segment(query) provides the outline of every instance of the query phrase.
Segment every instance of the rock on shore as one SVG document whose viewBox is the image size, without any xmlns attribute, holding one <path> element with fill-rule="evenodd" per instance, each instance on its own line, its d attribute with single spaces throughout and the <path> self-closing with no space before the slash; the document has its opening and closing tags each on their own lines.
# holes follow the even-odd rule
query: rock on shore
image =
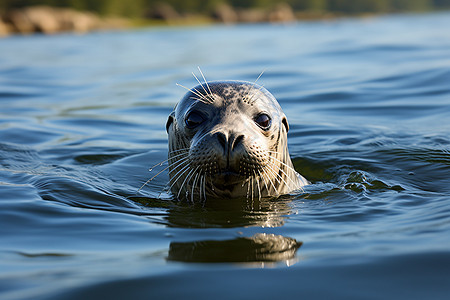
<svg viewBox="0 0 450 300">
<path fill-rule="evenodd" d="M 23 34 L 39 33 L 52 34 L 60 32 L 69 32 L 84 33 L 90 31 L 99 29 L 121 27 L 123 20 L 105 20 L 90 12 L 82 12 L 66 8 L 58 8 L 46 6 L 34 6 L 13 10 L 0 16 L 0 36 L 5 35 L 18 33 Z"/>
<path fill-rule="evenodd" d="M 281 3 L 276 5 L 270 9 L 253 8 L 243 9 L 236 9 L 226 4 L 221 4 L 217 5 L 212 14 L 212 18 L 219 22 L 228 23 L 259 23 L 263 22 L 280 23 L 287 23 L 295 21 L 296 19 L 294 12 L 291 6 L 285 3 Z"/>
</svg>

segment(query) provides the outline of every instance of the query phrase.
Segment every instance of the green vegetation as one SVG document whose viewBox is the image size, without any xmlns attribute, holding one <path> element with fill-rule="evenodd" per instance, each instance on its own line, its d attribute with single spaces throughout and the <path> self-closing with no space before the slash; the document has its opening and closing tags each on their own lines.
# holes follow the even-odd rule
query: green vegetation
<svg viewBox="0 0 450 300">
<path fill-rule="evenodd" d="M 382 13 L 412 11 L 423 11 L 450 8 L 450 0 L 167 0 L 165 1 L 157 0 L 60 0 L 0 0 L 0 10 L 5 11 L 16 8 L 37 5 L 48 5 L 58 7 L 70 7 L 79 10 L 85 10 L 95 12 L 101 15 L 110 16 L 112 15 L 117 16 L 137 18 L 143 17 L 154 5 L 164 2 L 172 6 L 177 11 L 181 13 L 208 13 L 220 3 L 225 3 L 237 8 L 269 8 L 280 3 L 288 3 L 295 11 L 306 11 L 327 12 L 347 14 L 372 13 Z"/>
</svg>

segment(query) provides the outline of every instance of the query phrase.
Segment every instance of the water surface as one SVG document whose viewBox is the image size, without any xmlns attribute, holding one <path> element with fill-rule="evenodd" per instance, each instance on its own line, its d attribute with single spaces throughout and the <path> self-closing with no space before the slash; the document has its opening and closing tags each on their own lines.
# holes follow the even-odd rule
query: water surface
<svg viewBox="0 0 450 300">
<path fill-rule="evenodd" d="M 420 299 L 444 299 L 450 292 L 450 14 L 444 13 L 302 23 L 290 25 L 253 25 L 171 28 L 73 35 L 11 37 L 0 40 L 0 290 L 1 299 L 143 299 L 167 297 L 233 299 L 288 297 L 359 299 L 401 298 Z M 175 85 L 194 86 L 197 81 L 190 75 L 199 65 L 209 80 L 233 79 L 253 81 L 265 70 L 259 82 L 276 96 L 290 121 L 289 147 L 296 169 L 312 183 L 304 191 L 265 201 L 210 201 L 203 207 L 174 202 L 164 190 L 169 178 L 165 171 L 137 193 L 142 184 L 156 173 L 147 169 L 167 158 L 166 118 L 185 91 Z"/>
</svg>

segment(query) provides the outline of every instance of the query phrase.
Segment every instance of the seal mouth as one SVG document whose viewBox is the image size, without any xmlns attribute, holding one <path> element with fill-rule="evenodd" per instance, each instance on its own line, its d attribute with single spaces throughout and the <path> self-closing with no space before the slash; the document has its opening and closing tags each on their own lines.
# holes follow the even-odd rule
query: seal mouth
<svg viewBox="0 0 450 300">
<path fill-rule="evenodd" d="M 232 190 L 234 186 L 235 186 L 242 183 L 244 179 L 244 177 L 240 174 L 236 172 L 228 170 L 222 172 L 214 174 L 214 185 L 220 189 L 225 190 Z"/>
<path fill-rule="evenodd" d="M 215 175 L 216 181 L 219 182 L 230 183 L 228 184 L 234 183 L 241 182 L 243 178 L 244 177 L 240 174 L 236 172 L 230 171 L 224 171 L 226 172 L 221 172 Z"/>
</svg>

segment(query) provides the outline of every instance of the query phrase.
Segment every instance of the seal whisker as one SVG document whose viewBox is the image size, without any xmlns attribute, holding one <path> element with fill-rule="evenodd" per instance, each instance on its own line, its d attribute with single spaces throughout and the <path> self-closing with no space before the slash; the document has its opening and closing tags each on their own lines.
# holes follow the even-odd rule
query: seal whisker
<svg viewBox="0 0 450 300">
<path fill-rule="evenodd" d="M 191 168 L 189 168 L 190 170 L 185 177 L 179 189 L 179 191 L 177 195 L 177 199 L 180 199 L 180 195 L 183 190 L 184 185 L 190 181 L 192 177 L 195 173 L 195 170 Z M 185 199 L 188 200 L 189 191 L 188 190 L 187 186 L 186 184 L 185 193 Z"/>
<path fill-rule="evenodd" d="M 259 182 L 260 181 L 256 179 L 257 175 L 255 171 L 253 171 L 254 173 L 255 180 L 257 184 L 258 192 L 258 199 L 260 202 L 261 198 L 261 190 Z"/>
<path fill-rule="evenodd" d="M 293 188 L 296 189 L 301 188 L 301 187 L 297 181 L 297 183 L 293 181 L 291 177 L 289 176 L 288 175 L 283 169 L 275 164 L 276 163 L 271 162 L 269 162 L 273 165 L 279 168 L 279 169 L 293 184 Z M 280 163 L 283 163 L 277 159 L 276 160 L 273 156 L 272 158 Z M 294 171 L 296 175 L 298 173 L 294 170 L 291 171 Z M 290 167 L 288 166 L 286 165 L 286 167 Z"/>
<path fill-rule="evenodd" d="M 253 105 L 254 103 L 257 99 L 254 99 L 256 95 L 256 92 L 254 92 L 250 98 L 251 99 L 248 99 L 250 105 Z M 264 87 L 262 84 L 258 90 L 260 92 Z"/>
<path fill-rule="evenodd" d="M 169 157 L 166 161 L 170 160 L 183 155 L 188 155 L 189 153 L 188 151 L 184 150 L 184 152 L 176 154 L 175 151 L 173 152 L 168 153 L 171 154 L 175 154 L 175 155 Z M 176 151 L 179 152 L 181 151 Z"/>
<path fill-rule="evenodd" d="M 271 184 L 273 188 L 277 195 L 279 195 L 278 191 L 271 179 L 264 168 L 263 170 L 262 168 L 263 173 L 267 176 L 267 178 Z M 270 194 L 270 192 L 267 193 Z"/>
<path fill-rule="evenodd" d="M 287 178 L 292 182 L 293 186 L 291 186 L 292 188 L 292 190 L 302 190 L 300 191 L 304 192 L 304 190 L 300 183 L 301 182 L 294 182 L 290 176 L 281 168 L 275 165 L 274 166 L 278 167 L 278 168 L 286 177 Z M 283 181 L 286 185 L 286 186 L 290 186 L 288 184 L 280 174 L 277 174 Z M 294 172 L 295 176 L 299 176 L 297 172 L 294 169 Z"/>
<path fill-rule="evenodd" d="M 201 204 L 202 201 L 202 184 L 203 176 L 200 171 L 199 187 L 199 198 Z"/>
<path fill-rule="evenodd" d="M 291 177 L 292 176 L 288 176 L 286 172 L 282 169 L 280 167 L 280 169 L 286 176 L 294 185 L 294 189 L 299 189 L 303 192 L 304 190 L 299 182 L 295 183 Z M 292 171 L 297 176 L 299 176 L 297 171 L 292 167 L 288 165 L 282 161 L 273 156 L 270 157 L 272 158 L 284 166 Z"/>
<path fill-rule="evenodd" d="M 273 163 L 272 164 L 273 166 L 278 168 L 278 170 L 282 172 L 286 177 L 290 179 L 288 175 L 282 170 L 283 169 Z M 287 185 L 285 186 L 289 186 L 289 185 L 279 173 L 277 173 L 278 177 Z M 294 190 L 299 188 L 298 184 L 296 184 L 291 178 L 291 180 L 294 185 L 293 184 L 292 189 L 294 189 Z"/>
<path fill-rule="evenodd" d="M 266 70 L 265 68 L 259 75 L 255 81 L 254 80 L 253 87 L 254 87 L 257 82 L 262 76 L 265 72 Z"/>
<path fill-rule="evenodd" d="M 189 151 L 184 150 L 182 153 L 177 153 L 179 154 L 172 152 L 170 152 L 169 155 L 168 159 L 165 161 L 169 161 L 170 164 L 170 161 L 180 157 L 187 156 L 189 155 Z M 179 152 L 178 150 L 177 152 Z"/>
<path fill-rule="evenodd" d="M 249 177 L 251 178 L 251 199 L 253 205 L 254 197 L 254 187 L 253 176 Z"/>
<path fill-rule="evenodd" d="M 264 69 L 257 78 L 254 82 L 253 85 L 254 88 L 256 84 L 259 79 L 261 78 L 265 71 L 265 69 Z M 256 102 L 256 98 L 254 101 L 250 101 L 253 100 L 254 97 L 252 97 L 249 100 L 249 101 L 252 106 L 255 100 Z M 260 90 L 264 87 L 263 86 L 262 84 L 259 90 L 262 91 Z M 256 94 L 254 92 L 253 96 Z"/>
<path fill-rule="evenodd" d="M 246 182 L 247 182 L 247 188 L 248 186 L 247 190 L 247 193 L 246 198 L 249 199 L 250 189 L 250 178 L 248 178 Z"/>
<path fill-rule="evenodd" d="M 250 208 L 253 212 L 254 207 L 254 203 L 253 190 L 253 184 L 254 186 L 253 180 L 253 176 L 250 176 L 248 179 L 251 184 L 251 189 L 250 187 L 251 193 L 251 198 L 247 197 L 247 205 L 250 205 Z M 249 200 L 251 200 L 250 204 L 249 201 Z"/>
<path fill-rule="evenodd" d="M 187 172 L 190 168 L 190 165 L 188 164 L 187 163 L 184 167 L 179 170 L 176 174 L 172 176 L 169 182 L 169 184 L 171 180 L 173 180 L 172 185 L 171 183 L 170 189 L 174 186 L 177 181 L 181 178 L 183 174 Z"/>
<path fill-rule="evenodd" d="M 207 176 L 206 172 L 203 177 L 203 193 L 205 203 L 206 201 L 206 197 L 207 199 L 206 192 L 206 179 L 207 181 L 206 174 Z"/>
<path fill-rule="evenodd" d="M 150 182 L 156 177 L 163 172 L 169 168 L 171 166 L 168 166 L 166 167 L 162 170 L 160 171 L 155 175 L 148 180 L 138 189 L 136 193 L 138 193 Z"/>
<path fill-rule="evenodd" d="M 199 84 L 205 93 L 207 95 L 203 97 L 205 98 L 203 99 L 208 100 L 209 103 L 213 103 L 212 99 L 209 99 L 208 95 L 209 96 L 208 92 L 205 88 L 201 82 L 195 74 L 195 73 L 192 72 L 192 74 Z"/>
<path fill-rule="evenodd" d="M 173 164 L 169 164 L 169 165 L 161 170 L 156 174 L 149 179 L 138 189 L 136 193 L 138 193 L 149 183 L 159 175 L 168 169 L 173 166 Z M 156 164 L 150 168 L 149 169 L 148 171 L 151 172 L 154 168 L 158 166 L 162 166 L 163 164 L 176 157 L 178 157 L 186 154 L 183 153 L 175 156 L 163 161 Z M 189 158 L 184 158 L 181 160 L 177 161 L 177 163 L 180 163 L 185 161 Z M 169 173 L 173 171 L 172 169 Z"/>
<path fill-rule="evenodd" d="M 197 173 L 195 177 L 192 185 L 191 194 L 191 203 L 194 203 L 194 197 L 195 187 L 197 183 L 198 177 L 200 174 L 201 173 Z"/>
<path fill-rule="evenodd" d="M 264 73 L 265 72 L 265 68 L 259 75 L 256 79 L 252 84 L 252 87 L 251 88 L 249 87 L 246 94 L 243 99 L 243 102 L 247 102 L 246 101 L 250 104 L 250 100 L 252 99 L 249 99 L 250 93 L 253 87 L 254 89 L 257 82 Z"/>
<path fill-rule="evenodd" d="M 186 176 L 181 186 L 180 187 L 177 197 L 179 199 L 180 194 L 183 189 L 183 185 L 184 186 L 186 182 L 189 182 L 191 178 L 195 173 L 198 168 L 198 167 L 195 169 L 189 168 L 191 169 L 187 175 Z M 187 193 L 187 190 L 186 191 Z"/>
<path fill-rule="evenodd" d="M 213 94 L 207 81 L 202 71 L 198 65 L 198 69 L 200 73 L 203 78 L 206 85 L 208 89 L 209 93 L 210 96 L 213 97 Z M 213 98 L 212 99 L 213 101 Z"/>
<path fill-rule="evenodd" d="M 171 157 L 156 164 L 149 168 L 148 171 L 150 172 L 155 168 L 159 166 L 162 166 L 163 164 L 176 157 L 178 157 L 182 155 L 186 155 L 189 153 L 182 153 L 173 157 Z"/>
<path fill-rule="evenodd" d="M 156 174 L 149 179 L 138 189 L 136 193 L 138 193 L 150 182 L 159 175 L 165 171 L 173 165 L 168 165 L 168 166 L 161 170 Z M 157 164 L 148 170 L 151 171 L 156 167 L 156 166 L 161 165 L 168 161 L 169 160 L 166 160 L 162 162 Z M 187 159 L 188 158 L 184 159 L 187 160 Z M 169 172 L 170 174 L 170 171 Z"/>
<path fill-rule="evenodd" d="M 248 98 L 248 103 L 251 105 L 253 105 L 256 100 L 257 99 L 253 100 L 256 95 L 255 91 L 249 99 Z M 265 70 L 263 70 L 253 84 L 252 86 L 254 89 L 257 82 L 263 74 L 264 74 Z M 261 85 L 258 90 L 259 91 L 261 91 L 264 87 L 264 85 Z M 249 95 L 249 94 L 250 93 L 246 94 Z M 251 101 L 252 100 L 254 101 Z"/>
<path fill-rule="evenodd" d="M 172 156 L 169 158 L 154 166 L 150 168 L 149 167 L 149 171 L 152 171 L 152 169 L 159 165 L 160 166 L 165 163 L 168 162 L 170 163 L 170 161 L 181 156 L 185 156 L 189 154 L 185 152 L 186 153 L 182 153 Z"/>
<path fill-rule="evenodd" d="M 204 95 L 203 95 L 197 90 L 195 88 L 191 89 L 184 86 L 180 84 L 176 83 L 176 85 L 186 89 L 187 90 L 194 94 L 198 97 L 200 98 L 198 100 L 202 102 L 207 104 L 209 103 L 208 99 L 205 99 Z M 201 99 L 203 100 L 200 100 Z"/>
<path fill-rule="evenodd" d="M 183 178 L 183 176 L 181 176 L 185 174 L 192 168 L 184 168 L 182 174 L 180 175 L 176 178 L 177 179 L 173 181 L 169 188 L 171 190 L 174 185 L 179 182 L 179 180 Z M 188 167 L 187 165 L 186 167 Z M 169 182 L 170 184 L 170 181 Z"/>
<path fill-rule="evenodd" d="M 204 206 L 206 203 L 207 198 L 206 193 L 206 173 L 204 173 L 203 178 L 203 196 L 204 198 L 205 199 L 201 200 L 202 205 Z"/>
<path fill-rule="evenodd" d="M 209 100 L 207 100 L 207 103 L 205 99 L 201 99 L 193 96 L 189 97 L 194 100 L 197 100 L 206 104 L 210 104 L 214 103 Z"/>
<path fill-rule="evenodd" d="M 270 157 L 282 164 L 282 165 L 295 172 L 296 173 L 298 172 L 292 167 L 288 165 L 282 161 L 275 157 L 271 155 L 270 156 Z M 273 152 L 271 151 L 266 151 L 269 152 Z M 278 152 L 274 152 L 274 153 L 278 153 L 279 154 Z"/>
<path fill-rule="evenodd" d="M 273 173 L 271 174 L 275 175 L 275 179 L 281 184 L 281 182 L 276 178 L 280 178 L 286 186 L 289 186 L 282 176 L 274 170 L 271 168 L 268 169 Z M 275 167 L 282 171 L 280 167 L 272 163 L 271 163 L 273 167 Z M 283 173 L 285 174 L 284 171 Z"/>
<path fill-rule="evenodd" d="M 271 167 L 265 169 L 267 170 L 273 175 L 275 175 L 274 178 L 278 183 L 279 184 L 281 184 L 281 181 L 277 178 L 281 176 L 275 172 L 272 168 L 273 166 L 277 167 L 276 165 L 272 164 L 271 163 Z"/>
<path fill-rule="evenodd" d="M 189 165 L 189 157 L 186 157 L 182 159 L 177 161 L 174 163 L 169 165 L 169 167 L 173 167 L 174 168 L 169 171 L 169 174 L 173 172 L 178 169 L 180 169 L 178 168 L 184 164 Z"/>
<path fill-rule="evenodd" d="M 149 168 L 148 171 L 150 172 L 155 168 L 158 166 L 161 166 L 168 161 L 168 159 L 163 161 L 162 161 Z"/>
<path fill-rule="evenodd" d="M 187 149 L 188 151 L 190 148 L 188 147 L 186 148 L 185 148 L 174 150 L 167 152 L 170 154 L 179 152 L 183 152 L 188 153 Z"/>
<path fill-rule="evenodd" d="M 208 98 L 208 94 L 206 95 L 201 94 L 201 92 L 195 88 L 192 89 L 198 94 L 196 95 L 200 95 L 200 98 L 204 99 L 207 102 L 205 103 L 211 104 L 213 103 L 211 99 Z M 205 90 L 202 84 L 199 85 Z"/>
<path fill-rule="evenodd" d="M 273 177 L 280 186 L 282 180 L 283 182 L 287 187 L 289 185 L 286 182 L 279 173 L 275 172 L 275 170 L 273 170 L 273 166 L 274 167 L 280 168 L 272 163 L 272 167 L 266 169 L 273 175 Z M 278 195 L 278 190 L 277 193 Z M 281 181 L 279 180 L 281 179 Z"/>
<path fill-rule="evenodd" d="M 188 98 L 198 101 L 199 101 L 205 104 L 209 104 L 211 103 L 203 98 L 199 98 L 192 96 Z"/>
<path fill-rule="evenodd" d="M 263 173 L 262 175 L 259 169 L 257 170 L 260 177 L 261 178 L 262 178 L 267 191 L 269 194 L 269 189 L 267 185 L 266 179 L 263 175 Z"/>
</svg>

